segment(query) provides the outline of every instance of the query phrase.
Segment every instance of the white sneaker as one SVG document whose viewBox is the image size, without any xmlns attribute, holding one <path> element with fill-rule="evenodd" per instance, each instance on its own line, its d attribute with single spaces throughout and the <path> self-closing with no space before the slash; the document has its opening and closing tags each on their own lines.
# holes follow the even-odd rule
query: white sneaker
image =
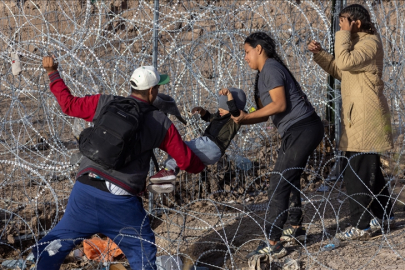
<svg viewBox="0 0 405 270">
<path fill-rule="evenodd" d="M 355 227 L 349 227 L 349 228 L 344 231 L 344 232 L 336 234 L 336 238 L 342 241 L 355 240 L 360 240 L 364 241 L 365 240 L 369 240 L 371 237 L 371 229 L 369 228 L 362 230 Z"/>
<path fill-rule="evenodd" d="M 154 194 L 170 193 L 174 191 L 174 185 L 171 183 L 165 183 L 161 184 L 149 184 L 147 188 L 149 192 L 156 193 Z"/>
<path fill-rule="evenodd" d="M 381 230 L 381 225 L 383 225 L 385 227 L 393 228 L 395 225 L 395 217 L 393 216 L 388 219 L 384 219 L 384 223 L 381 219 L 377 218 L 375 218 L 370 221 L 370 227 L 373 232 L 380 230 Z"/>
</svg>

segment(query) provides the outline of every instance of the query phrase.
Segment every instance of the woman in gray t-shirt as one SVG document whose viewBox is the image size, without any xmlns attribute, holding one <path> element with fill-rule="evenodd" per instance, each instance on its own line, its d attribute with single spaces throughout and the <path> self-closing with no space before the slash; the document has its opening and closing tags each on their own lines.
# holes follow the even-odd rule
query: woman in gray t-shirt
<svg viewBox="0 0 405 270">
<path fill-rule="evenodd" d="M 247 124 L 253 124 L 267 121 L 270 116 L 282 139 L 282 140 L 274 170 L 278 174 L 271 174 L 268 195 L 270 203 L 268 209 L 268 222 L 265 229 L 269 236 L 269 243 L 264 242 L 254 251 L 247 256 L 263 253 L 268 253 L 274 258 L 281 258 L 288 253 L 279 240 L 288 241 L 293 240 L 304 241 L 306 236 L 305 230 L 302 226 L 302 217 L 300 191 L 300 177 L 309 156 L 321 142 L 324 134 L 323 124 L 292 74 L 277 54 L 274 40 L 264 32 L 256 32 L 246 38 L 244 46 L 245 52 L 245 59 L 251 68 L 258 71 L 255 84 L 255 98 L 258 110 L 249 114 L 242 112 L 239 117 L 232 117 L 236 123 Z M 289 212 L 292 227 L 282 231 L 283 227 L 287 219 L 287 210 L 289 206 L 289 200 L 291 200 Z"/>
</svg>

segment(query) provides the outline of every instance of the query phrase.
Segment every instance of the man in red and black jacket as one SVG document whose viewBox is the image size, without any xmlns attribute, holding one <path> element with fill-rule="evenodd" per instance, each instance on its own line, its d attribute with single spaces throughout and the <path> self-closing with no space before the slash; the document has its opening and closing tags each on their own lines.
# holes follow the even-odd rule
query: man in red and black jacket
<svg viewBox="0 0 405 270">
<path fill-rule="evenodd" d="M 51 232 L 42 239 L 33 251 L 37 259 L 37 269 L 58 269 L 68 254 L 83 238 L 87 238 L 96 233 L 101 233 L 114 240 L 127 257 L 132 269 L 156 269 L 155 261 L 156 253 L 155 238 L 141 200 L 134 187 L 134 183 L 142 181 L 146 184 L 152 150 L 158 148 L 166 152 L 175 159 L 180 169 L 192 173 L 198 173 L 204 169 L 204 165 L 200 160 L 186 145 L 175 127 L 165 114 L 157 110 L 148 110 L 158 94 L 159 85 L 168 83 L 170 79 L 167 75 L 161 74 L 153 67 L 146 66 L 136 69 L 131 77 L 131 93 L 130 97 L 137 101 L 141 109 L 149 112 L 145 114 L 144 125 L 141 129 L 142 154 L 119 170 L 107 169 L 85 157 L 81 160 L 76 182 L 72 190 L 64 216 Z M 112 95 L 96 95 L 81 97 L 76 97 L 72 95 L 57 71 L 57 64 L 51 56 L 43 57 L 43 66 L 48 73 L 50 80 L 50 90 L 55 96 L 63 112 L 69 116 L 78 117 L 88 121 L 96 120 L 103 106 L 113 99 Z"/>
</svg>

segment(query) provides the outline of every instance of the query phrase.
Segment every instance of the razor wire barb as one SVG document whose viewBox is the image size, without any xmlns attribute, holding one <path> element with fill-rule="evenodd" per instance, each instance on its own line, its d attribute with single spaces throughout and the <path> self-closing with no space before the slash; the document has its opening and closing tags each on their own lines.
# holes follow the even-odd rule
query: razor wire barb
<svg viewBox="0 0 405 270">
<path fill-rule="evenodd" d="M 341 181 L 343 172 L 336 169 L 337 160 L 344 163 L 345 157 L 336 149 L 334 123 L 326 121 L 326 108 L 334 110 L 333 103 L 340 100 L 339 92 L 329 88 L 326 74 L 313 60 L 306 43 L 314 39 L 333 52 L 333 34 L 331 30 L 332 0 L 227 1 L 193 0 L 159 0 L 158 23 L 154 22 L 154 0 L 60 0 L 0 0 L 0 48 L 0 120 L 0 255 L 0 263 L 8 259 L 25 259 L 33 245 L 55 225 L 63 215 L 78 166 L 69 162 L 78 147 L 73 135 L 90 124 L 64 115 L 49 89 L 49 81 L 41 66 L 43 55 L 53 55 L 57 58 L 61 75 L 74 95 L 98 94 L 128 95 L 130 74 L 137 66 L 153 64 L 153 32 L 156 25 L 158 30 L 157 65 L 161 71 L 170 74 L 171 82 L 160 90 L 175 99 L 187 122 L 186 126 L 172 118 L 185 141 L 201 135 L 207 125 L 189 112 L 196 104 L 212 111 L 217 110 L 217 93 L 223 87 L 237 87 L 245 90 L 248 99 L 247 108 L 254 107 L 253 88 L 255 73 L 244 62 L 243 40 L 253 31 L 269 31 L 277 42 L 280 55 L 296 77 L 319 115 L 325 120 L 325 136 L 321 144 L 308 160 L 301 179 L 301 194 L 308 237 L 291 251 L 288 257 L 299 260 L 305 269 L 377 268 L 382 255 L 391 250 L 397 259 L 383 263 L 405 265 L 401 225 L 404 221 L 403 208 L 405 88 L 404 71 L 405 1 L 362 1 L 371 13 L 384 44 L 384 70 L 385 94 L 389 102 L 396 149 L 382 154 L 382 165 L 400 226 L 397 230 L 383 230 L 382 236 L 366 243 L 350 243 L 330 253 L 322 252 L 321 247 L 328 243 L 335 233 L 344 230 L 348 216 L 348 196 Z M 242 127 L 221 161 L 197 175 L 180 173 L 174 194 L 155 196 L 149 209 L 157 239 L 158 255 L 181 256 L 185 262 L 214 269 L 239 269 L 247 264 L 243 257 L 266 238 L 265 227 L 273 226 L 266 221 L 266 215 L 271 209 L 267 199 L 267 187 L 280 143 L 276 130 L 270 122 Z M 21 75 L 12 75 L 10 52 L 19 54 L 22 67 Z M 83 269 L 102 269 L 96 262 L 87 262 Z M 347 252 L 353 250 L 364 259 L 354 261 Z M 157 159 L 161 165 L 167 155 L 158 151 Z"/>
</svg>

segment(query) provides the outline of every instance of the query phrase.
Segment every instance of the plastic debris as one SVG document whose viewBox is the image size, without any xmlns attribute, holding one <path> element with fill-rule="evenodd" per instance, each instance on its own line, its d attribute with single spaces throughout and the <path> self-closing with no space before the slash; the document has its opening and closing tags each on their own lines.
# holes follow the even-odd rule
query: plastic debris
<svg viewBox="0 0 405 270">
<path fill-rule="evenodd" d="M 80 257 L 84 256 L 84 252 L 82 250 L 78 249 L 77 249 L 73 251 L 73 256 L 76 258 L 82 258 Z"/>
<path fill-rule="evenodd" d="M 11 52 L 11 60 L 12 74 L 16 76 L 20 74 L 22 70 L 20 61 L 19 57 L 17 53 Z"/>
<path fill-rule="evenodd" d="M 330 188 L 326 185 L 322 184 L 317 190 L 317 192 L 326 192 L 330 191 Z"/>
<path fill-rule="evenodd" d="M 182 270 L 183 268 L 183 263 L 180 257 L 178 256 L 174 256 L 164 255 L 156 258 L 156 262 L 157 270 Z"/>
<path fill-rule="evenodd" d="M 33 253 L 32 252 L 30 253 L 29 254 L 26 259 L 27 262 L 34 262 L 35 258 Z"/>
<path fill-rule="evenodd" d="M 36 266 L 34 265 L 35 263 L 35 258 L 33 253 L 32 252 L 30 253 L 29 254 L 25 260 L 21 268 L 24 269 L 27 267 L 29 266 L 27 265 L 32 265 Z M 31 266 L 30 269 L 32 268 Z"/>
<path fill-rule="evenodd" d="M 337 177 L 335 176 L 331 176 L 326 178 L 325 177 L 325 181 L 336 181 L 337 179 Z"/>
<path fill-rule="evenodd" d="M 289 258 L 285 259 L 282 269 L 283 270 L 299 270 L 300 268 L 300 264 L 298 260 L 290 259 L 292 258 Z"/>
<path fill-rule="evenodd" d="M 21 259 L 17 260 L 7 260 L 3 262 L 2 262 L 1 266 L 4 267 L 6 268 L 4 269 L 21 269 L 23 267 L 24 261 Z"/>
<path fill-rule="evenodd" d="M 82 259 L 85 254 L 84 254 L 83 250 L 79 249 L 76 249 L 72 251 L 70 255 L 72 257 L 76 260 L 78 260 Z"/>
<path fill-rule="evenodd" d="M 252 160 L 251 162 L 248 158 L 237 155 L 235 159 L 235 162 L 238 169 L 245 171 L 249 170 L 253 167 Z"/>
<path fill-rule="evenodd" d="M 326 245 L 320 250 L 325 251 L 330 251 L 338 247 L 339 247 L 340 243 L 340 241 L 336 238 L 334 237 L 329 244 Z"/>
</svg>

